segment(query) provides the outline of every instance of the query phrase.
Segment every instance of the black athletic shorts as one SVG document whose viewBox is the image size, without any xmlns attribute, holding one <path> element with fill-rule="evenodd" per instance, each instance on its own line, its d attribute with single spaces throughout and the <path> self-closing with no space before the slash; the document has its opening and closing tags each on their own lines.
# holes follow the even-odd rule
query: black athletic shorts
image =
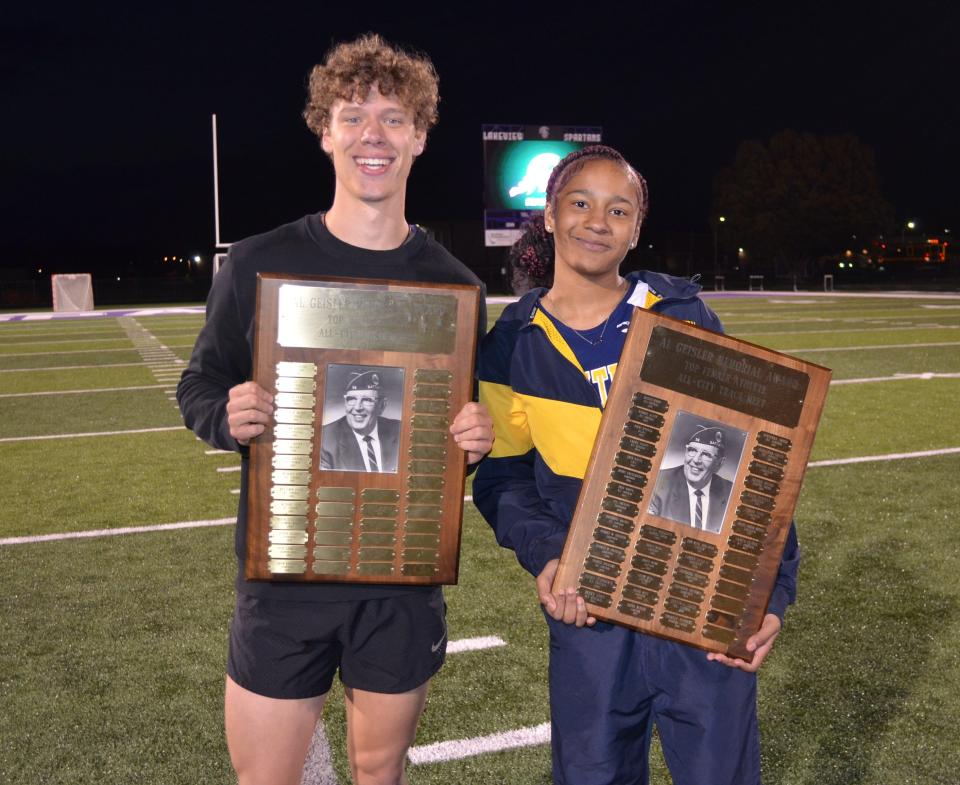
<svg viewBox="0 0 960 785">
<path fill-rule="evenodd" d="M 241 687 L 267 697 L 286 699 L 308 698 L 326 694 L 339 667 L 341 681 L 347 687 L 382 693 L 402 693 L 416 688 L 433 676 L 444 662 L 447 640 L 443 592 L 438 587 L 435 591 L 414 592 L 382 599 L 335 602 L 290 602 L 239 594 L 231 626 L 227 670 L 230 677 Z"/>
</svg>

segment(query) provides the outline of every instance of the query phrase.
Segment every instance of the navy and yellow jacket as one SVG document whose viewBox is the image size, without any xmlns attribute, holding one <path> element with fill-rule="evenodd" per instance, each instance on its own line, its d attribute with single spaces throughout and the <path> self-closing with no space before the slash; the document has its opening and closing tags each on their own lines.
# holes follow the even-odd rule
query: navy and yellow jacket
<svg viewBox="0 0 960 785">
<path fill-rule="evenodd" d="M 602 404 L 597 386 L 588 381 L 572 350 L 539 305 L 545 290 L 536 288 L 508 307 L 482 342 L 478 364 L 480 398 L 493 417 L 496 439 L 491 453 L 481 462 L 473 482 L 474 502 L 493 529 L 499 544 L 514 551 L 520 564 L 533 575 L 538 575 L 549 560 L 560 557 L 601 418 Z M 717 316 L 697 295 L 702 287 L 688 280 L 642 270 L 626 276 L 631 285 L 636 280 L 649 285 L 645 308 L 722 333 L 722 326 Z M 792 525 L 775 587 L 768 610 L 782 618 L 787 605 L 794 602 L 799 551 L 795 530 Z"/>
</svg>

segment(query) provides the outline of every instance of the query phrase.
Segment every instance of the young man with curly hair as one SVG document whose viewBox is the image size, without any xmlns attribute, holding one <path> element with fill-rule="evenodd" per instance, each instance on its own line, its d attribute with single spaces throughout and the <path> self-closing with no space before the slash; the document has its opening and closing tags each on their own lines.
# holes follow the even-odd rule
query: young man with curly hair
<svg viewBox="0 0 960 785">
<path fill-rule="evenodd" d="M 344 684 L 351 772 L 357 785 L 405 784 L 404 761 L 425 702 L 428 682 L 444 661 L 446 642 L 445 606 L 440 587 L 342 584 L 316 584 L 246 581 L 241 567 L 246 547 L 247 444 L 272 420 L 273 396 L 250 380 L 256 273 L 268 272 L 479 284 L 477 277 L 405 218 L 405 185 L 414 161 L 424 150 L 427 133 L 437 119 L 437 78 L 430 60 L 395 49 L 373 34 L 331 49 L 324 63 L 313 68 L 304 118 L 333 164 L 337 184 L 330 209 L 234 244 L 209 293 L 206 321 L 177 392 L 186 425 L 214 447 L 241 451 L 241 491 L 235 548 L 241 566 L 237 579 L 237 604 L 231 627 L 225 698 L 225 723 L 229 752 L 241 785 L 299 783 L 309 744 L 336 671 Z M 451 433 L 473 463 L 490 450 L 493 436 L 490 418 L 481 405 L 470 403 L 454 418 Z"/>
</svg>

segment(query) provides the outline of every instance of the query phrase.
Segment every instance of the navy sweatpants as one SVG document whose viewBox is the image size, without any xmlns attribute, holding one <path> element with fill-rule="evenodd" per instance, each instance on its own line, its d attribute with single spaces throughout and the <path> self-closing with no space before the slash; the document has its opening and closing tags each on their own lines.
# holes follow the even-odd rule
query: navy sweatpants
<svg viewBox="0 0 960 785">
<path fill-rule="evenodd" d="M 550 685 L 553 761 L 553 778 L 556 785 L 647 785 L 649 777 L 648 755 L 653 725 L 658 726 L 663 752 L 675 785 L 760 785 L 760 750 L 756 706 L 756 676 L 707 660 L 705 651 L 600 622 L 593 628 L 578 628 L 547 619 L 550 631 Z"/>
</svg>

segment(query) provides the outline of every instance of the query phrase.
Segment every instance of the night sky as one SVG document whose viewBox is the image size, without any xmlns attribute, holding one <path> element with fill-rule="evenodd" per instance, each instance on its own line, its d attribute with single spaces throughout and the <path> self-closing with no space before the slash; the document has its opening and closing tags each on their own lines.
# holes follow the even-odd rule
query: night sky
<svg viewBox="0 0 960 785">
<path fill-rule="evenodd" d="M 601 125 L 606 142 L 619 148 L 650 182 L 652 210 L 648 232 L 707 232 L 713 178 L 745 138 L 766 139 L 783 128 L 826 134 L 852 132 L 874 149 L 885 195 L 901 220 L 914 219 L 929 232 L 960 231 L 960 66 L 960 14 L 955 3 L 790 3 L 674 2 L 609 4 L 503 3 L 434 6 L 414 3 L 172 3 L 20 4 L 0 17 L 0 77 L 3 113 L 0 268 L 105 269 L 174 254 L 212 254 L 214 241 L 210 115 L 216 111 L 220 128 L 221 239 L 235 240 L 328 206 L 332 195 L 331 168 L 301 119 L 307 74 L 332 43 L 370 31 L 430 54 L 441 77 L 440 121 L 411 177 L 406 217 L 416 222 L 476 220 L 478 245 L 482 243 L 482 147 L 479 127 L 484 123 Z"/>
</svg>

